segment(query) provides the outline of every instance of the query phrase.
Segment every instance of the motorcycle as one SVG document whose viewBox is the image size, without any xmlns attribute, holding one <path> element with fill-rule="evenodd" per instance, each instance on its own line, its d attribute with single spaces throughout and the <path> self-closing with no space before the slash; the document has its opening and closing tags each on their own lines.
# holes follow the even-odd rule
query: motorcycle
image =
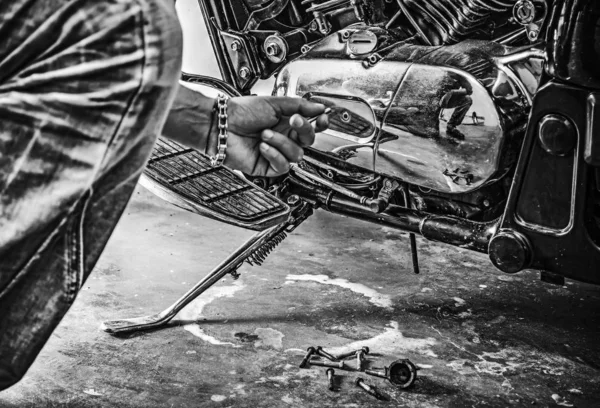
<svg viewBox="0 0 600 408">
<path fill-rule="evenodd" d="M 300 97 L 326 105 L 330 111 L 330 126 L 305 153 L 303 161 L 292 166 L 288 175 L 273 179 L 250 177 L 223 167 L 213 168 L 205 155 L 166 139 L 159 139 L 140 183 L 175 206 L 221 221 L 259 231 L 168 309 L 156 315 L 104 322 L 104 330 L 115 333 L 153 328 L 168 322 L 183 307 L 228 273 L 236 278 L 243 262 L 260 265 L 274 248 L 317 209 L 391 227 L 409 233 L 415 273 L 419 272 L 416 236 L 488 254 L 492 263 L 503 272 L 514 274 L 526 268 L 540 270 L 541 280 L 562 285 L 565 278 L 600 284 L 600 70 L 600 3 L 593 0 L 199 0 L 223 80 L 183 73 L 182 81 L 220 90 L 232 96 L 247 95 L 259 79 L 275 78 L 273 95 Z"/>
</svg>

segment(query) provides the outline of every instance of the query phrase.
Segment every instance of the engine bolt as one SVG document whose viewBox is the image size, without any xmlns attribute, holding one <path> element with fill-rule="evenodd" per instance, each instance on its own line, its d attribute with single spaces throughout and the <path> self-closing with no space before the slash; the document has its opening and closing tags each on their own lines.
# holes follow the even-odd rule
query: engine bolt
<svg viewBox="0 0 600 408">
<path fill-rule="evenodd" d="M 384 400 L 384 398 L 376 388 L 365 383 L 363 379 L 359 377 L 359 378 L 356 379 L 355 384 L 359 387 L 366 391 L 368 393 L 373 396 L 379 400 Z"/>
<path fill-rule="evenodd" d="M 266 47 L 266 54 L 270 56 L 275 56 L 279 54 L 280 50 L 279 46 L 273 42 Z"/>
<path fill-rule="evenodd" d="M 356 350 L 349 352 L 336 356 L 336 359 L 341 360 L 346 358 L 355 356 L 358 351 L 362 351 L 366 356 L 367 353 L 368 355 L 370 351 L 369 347 L 365 346 L 360 349 L 361 350 Z"/>
<path fill-rule="evenodd" d="M 250 72 L 249 68 L 245 67 L 242 67 L 239 71 L 239 75 L 242 79 L 246 79 L 250 76 L 251 72 Z"/>
<path fill-rule="evenodd" d="M 364 357 L 364 352 L 363 350 L 359 350 L 356 354 L 356 367 L 357 371 L 362 371 L 362 365 Z"/>
<path fill-rule="evenodd" d="M 299 366 L 301 368 L 305 368 L 311 356 L 316 353 L 316 349 L 314 347 L 310 347 L 307 349 L 307 353 L 303 359 Z"/>
<path fill-rule="evenodd" d="M 290 195 L 287 199 L 287 204 L 293 206 L 297 205 L 300 201 L 300 200 L 299 196 L 294 194 L 295 195 Z"/>
<path fill-rule="evenodd" d="M 316 349 L 316 353 L 321 356 L 326 358 L 332 361 L 337 361 L 336 357 L 325 351 L 323 349 L 320 345 Z"/>
<path fill-rule="evenodd" d="M 350 369 L 343 363 L 345 362 L 335 362 L 310 359 L 312 360 L 309 360 L 308 364 L 316 366 L 329 367 L 343 369 Z"/>
<path fill-rule="evenodd" d="M 389 380 L 389 377 L 387 373 L 387 366 L 384 372 L 373 370 L 366 370 L 364 371 L 365 373 L 366 374 L 377 377 L 387 379 Z"/>
<path fill-rule="evenodd" d="M 233 51 L 239 51 L 241 48 L 241 43 L 238 41 L 233 41 L 230 46 Z"/>
<path fill-rule="evenodd" d="M 329 368 L 326 370 L 326 374 L 328 379 L 328 388 L 330 391 L 334 391 L 334 377 L 335 371 L 333 368 Z"/>
</svg>

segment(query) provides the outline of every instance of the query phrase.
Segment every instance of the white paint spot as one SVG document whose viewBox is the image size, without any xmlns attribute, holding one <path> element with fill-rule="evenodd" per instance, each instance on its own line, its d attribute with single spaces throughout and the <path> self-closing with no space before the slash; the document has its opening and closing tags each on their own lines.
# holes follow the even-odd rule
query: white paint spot
<svg viewBox="0 0 600 408">
<path fill-rule="evenodd" d="M 512 385 L 508 379 L 505 379 L 501 385 L 501 386 L 510 390 L 513 390 L 514 388 L 513 389 Z"/>
<path fill-rule="evenodd" d="M 293 397 L 292 398 L 289 394 L 281 398 L 282 401 L 287 404 L 290 405 L 302 406 L 303 405 L 301 400 L 299 398 Z"/>
<path fill-rule="evenodd" d="M 239 384 L 234 387 L 234 392 L 239 395 L 246 395 L 247 393 L 244 388 L 245 388 L 245 384 Z"/>
<path fill-rule="evenodd" d="M 307 351 L 302 349 L 296 348 L 291 348 L 284 350 L 285 353 L 292 352 L 290 353 L 300 354 L 304 355 L 306 352 Z"/>
<path fill-rule="evenodd" d="M 372 350 L 377 350 L 378 353 L 390 355 L 402 355 L 408 352 L 413 352 L 432 357 L 438 357 L 430 348 L 438 342 L 433 338 L 426 338 L 422 339 L 416 338 L 405 338 L 399 328 L 399 324 L 394 321 L 390 321 L 390 328 L 386 328 L 384 332 L 370 339 L 353 342 L 344 346 L 335 348 L 326 349 L 333 354 L 339 354 L 358 349 L 364 346 L 368 347 Z"/>
<path fill-rule="evenodd" d="M 433 365 L 425 364 L 418 364 L 417 366 L 421 369 L 429 369 L 433 368 Z"/>
<path fill-rule="evenodd" d="M 268 377 L 268 380 L 272 381 L 277 382 L 287 383 L 289 381 L 289 377 L 284 375 L 280 375 L 282 376 L 276 376 Z"/>
<path fill-rule="evenodd" d="M 564 398 L 557 394 L 552 394 L 552 398 L 557 404 L 557 405 L 569 407 L 573 407 L 574 405 L 565 400 Z"/>
<path fill-rule="evenodd" d="M 472 309 L 468 309 L 467 311 L 459 313 L 457 316 L 462 319 L 464 319 L 468 318 L 472 316 Z"/>
<path fill-rule="evenodd" d="M 211 398 L 212 401 L 216 402 L 220 402 L 224 401 L 227 397 L 223 395 L 212 395 Z"/>
<path fill-rule="evenodd" d="M 278 350 L 282 349 L 282 341 L 284 334 L 279 331 L 275 330 L 271 328 L 258 328 L 253 333 L 259 336 L 259 340 L 254 343 L 256 348 L 273 348 Z"/>
<path fill-rule="evenodd" d="M 391 296 L 382 294 L 371 288 L 359 283 L 351 283 L 345 279 L 337 278 L 333 279 L 325 275 L 289 275 L 285 278 L 289 281 L 314 281 L 322 284 L 331 285 L 335 285 L 363 295 L 369 298 L 370 302 L 382 308 L 391 308 L 392 304 Z"/>
<path fill-rule="evenodd" d="M 572 394 L 579 395 L 583 395 L 583 392 L 581 390 L 574 388 L 573 388 L 568 391 L 568 392 Z"/>
<path fill-rule="evenodd" d="M 463 299 L 458 297 L 454 297 L 453 299 L 456 303 L 455 302 L 455 307 L 460 307 L 465 305 L 466 303 L 467 302 Z"/>
<path fill-rule="evenodd" d="M 449 367 L 452 369 L 452 370 L 462 375 L 467 375 L 472 374 L 475 372 L 473 368 L 465 364 L 469 361 L 464 359 L 460 359 L 458 360 L 454 360 L 445 365 Z"/>
<path fill-rule="evenodd" d="M 102 396 L 102 394 L 93 389 L 87 389 L 82 392 L 88 395 L 95 396 Z"/>
<path fill-rule="evenodd" d="M 198 353 L 194 350 L 190 350 L 186 351 L 186 354 L 196 354 Z"/>
<path fill-rule="evenodd" d="M 487 285 L 479 285 L 479 288 L 483 289 L 487 288 Z"/>
<path fill-rule="evenodd" d="M 497 278 L 498 280 L 506 282 L 510 282 L 515 280 L 514 278 L 506 275 L 498 275 Z"/>
<path fill-rule="evenodd" d="M 425 287 L 421 289 L 421 292 L 425 293 L 428 292 L 432 292 L 433 290 L 433 289 L 426 287 Z"/>
<path fill-rule="evenodd" d="M 227 297 L 231 297 L 246 286 L 237 281 L 232 285 L 230 286 L 216 286 L 211 288 L 193 301 L 182 310 L 179 314 L 179 319 L 186 321 L 196 321 L 202 316 L 202 312 L 205 306 L 218 298 Z M 229 345 L 235 347 L 242 347 L 231 342 L 223 342 L 205 333 L 203 329 L 196 323 L 190 323 L 183 326 L 184 329 L 203 340 L 214 345 Z"/>
</svg>

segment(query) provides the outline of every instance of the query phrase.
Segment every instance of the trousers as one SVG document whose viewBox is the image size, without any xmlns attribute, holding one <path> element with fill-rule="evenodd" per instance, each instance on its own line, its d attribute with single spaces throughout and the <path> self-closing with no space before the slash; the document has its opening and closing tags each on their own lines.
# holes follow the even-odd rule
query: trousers
<svg viewBox="0 0 600 408">
<path fill-rule="evenodd" d="M 0 174 L 0 390 L 7 388 L 21 379 L 69 308 L 103 250 L 130 197 L 173 102 L 181 69 L 182 36 L 172 0 L 14 0 L 0 2 Z"/>
</svg>

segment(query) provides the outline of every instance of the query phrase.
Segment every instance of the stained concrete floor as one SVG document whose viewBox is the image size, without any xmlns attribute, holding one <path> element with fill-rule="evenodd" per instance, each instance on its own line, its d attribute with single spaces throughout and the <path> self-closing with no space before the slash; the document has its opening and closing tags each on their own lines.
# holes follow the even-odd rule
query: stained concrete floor
<svg viewBox="0 0 600 408">
<path fill-rule="evenodd" d="M 23 381 L 0 395 L 0 407 L 369 407 L 565 406 L 600 407 L 599 288 L 572 281 L 559 288 L 541 282 L 533 271 L 509 277 L 494 270 L 483 255 L 420 240 L 422 274 L 411 274 L 407 235 L 390 229 L 319 212 L 284 241 L 262 267 L 243 266 L 238 282 L 228 278 L 182 312 L 169 328 L 123 337 L 114 337 L 98 330 L 102 320 L 150 314 L 170 304 L 252 233 L 217 223 L 177 209 L 139 188 L 91 278 Z M 387 403 L 377 401 L 352 385 L 356 373 L 338 371 L 340 391 L 328 392 L 323 368 L 298 369 L 304 349 L 315 344 L 337 351 L 367 345 L 372 349 L 369 364 L 380 368 L 397 358 L 408 358 L 421 367 L 414 389 L 399 392 L 382 380 L 367 378 L 391 398 Z"/>
</svg>

